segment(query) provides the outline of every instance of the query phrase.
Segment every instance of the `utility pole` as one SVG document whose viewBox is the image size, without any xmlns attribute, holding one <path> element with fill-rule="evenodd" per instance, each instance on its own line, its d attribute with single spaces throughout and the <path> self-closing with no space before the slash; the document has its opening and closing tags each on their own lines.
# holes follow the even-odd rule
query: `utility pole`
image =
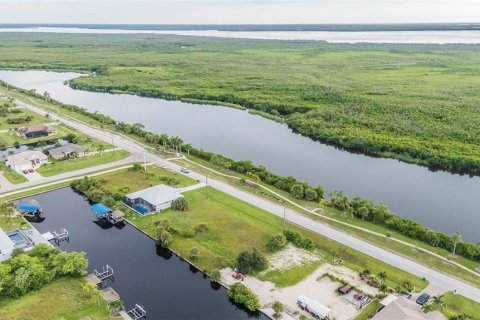
<svg viewBox="0 0 480 320">
<path fill-rule="evenodd" d="M 144 168 L 145 172 L 147 172 L 146 159 L 146 151 L 144 147 L 143 152 L 144 164 Z"/>
<path fill-rule="evenodd" d="M 208 199 L 208 175 L 204 176 L 206 177 L 206 183 L 205 187 L 206 199 Z"/>
<path fill-rule="evenodd" d="M 115 148 L 114 143 L 113 134 L 111 134 L 111 139 L 112 143 L 111 141 L 113 156 L 114 159 L 115 157 Z"/>
</svg>

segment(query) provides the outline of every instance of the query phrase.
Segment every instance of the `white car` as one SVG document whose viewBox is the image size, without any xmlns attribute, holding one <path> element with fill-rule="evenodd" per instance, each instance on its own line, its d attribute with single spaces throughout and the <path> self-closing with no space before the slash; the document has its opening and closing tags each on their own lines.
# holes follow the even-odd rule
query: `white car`
<svg viewBox="0 0 480 320">
<path fill-rule="evenodd" d="M 186 168 L 181 168 L 181 172 L 185 173 L 189 173 L 189 170 Z"/>
<path fill-rule="evenodd" d="M 167 166 L 164 164 L 163 163 L 160 167 L 163 169 L 167 169 Z"/>
</svg>

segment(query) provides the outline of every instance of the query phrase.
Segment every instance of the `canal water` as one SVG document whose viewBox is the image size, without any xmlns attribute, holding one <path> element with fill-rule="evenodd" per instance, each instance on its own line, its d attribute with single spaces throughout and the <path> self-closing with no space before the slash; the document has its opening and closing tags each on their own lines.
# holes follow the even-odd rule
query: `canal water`
<svg viewBox="0 0 480 320">
<path fill-rule="evenodd" d="M 114 268 L 115 280 L 106 282 L 119 293 L 127 308 L 140 304 L 147 310 L 147 319 L 244 319 L 249 318 L 268 319 L 261 314 L 253 314 L 245 312 L 230 302 L 223 287 L 213 286 L 208 278 L 175 255 L 163 249 L 157 248 L 154 241 L 127 223 L 122 229 L 110 225 L 107 229 L 98 225 L 87 200 L 69 187 L 33 196 L 41 205 L 46 219 L 39 223 L 31 222 L 40 233 L 51 232 L 66 228 L 70 233 L 70 242 L 60 242 L 60 249 L 67 251 L 85 251 L 89 262 L 89 273 L 107 264 Z"/>
<path fill-rule="evenodd" d="M 432 172 L 426 168 L 390 159 L 376 158 L 344 151 L 312 140 L 292 132 L 286 125 L 277 123 L 241 110 L 218 106 L 200 105 L 127 95 L 117 95 L 73 90 L 62 82 L 77 77 L 78 73 L 64 73 L 40 71 L 0 71 L 0 79 L 22 88 L 35 89 L 40 93 L 49 92 L 53 98 L 69 104 L 73 104 L 108 115 L 117 120 L 132 123 L 143 123 L 148 131 L 179 136 L 196 147 L 221 154 L 237 160 L 248 159 L 259 165 L 264 165 L 275 173 L 322 185 L 327 193 L 334 190 L 342 190 L 351 196 L 358 196 L 385 203 L 398 215 L 417 221 L 433 229 L 449 233 L 459 231 L 468 241 L 480 241 L 480 235 L 478 231 L 480 200 L 480 178 L 442 172 Z"/>
</svg>

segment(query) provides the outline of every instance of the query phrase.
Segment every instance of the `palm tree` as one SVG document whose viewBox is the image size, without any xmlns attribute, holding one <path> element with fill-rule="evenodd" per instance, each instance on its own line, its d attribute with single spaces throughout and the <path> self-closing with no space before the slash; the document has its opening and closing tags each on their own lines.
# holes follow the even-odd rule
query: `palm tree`
<svg viewBox="0 0 480 320">
<path fill-rule="evenodd" d="M 183 144 L 183 140 L 180 137 L 176 136 L 172 136 L 174 137 L 170 138 L 170 143 L 171 143 L 173 148 L 174 148 L 178 151 L 182 144 Z M 181 148 L 180 151 L 181 153 Z"/>
<path fill-rule="evenodd" d="M 451 237 L 451 238 L 453 245 L 453 249 L 452 254 L 455 255 L 456 253 L 456 248 L 457 246 L 462 240 L 461 234 L 459 232 L 455 232 Z"/>
<path fill-rule="evenodd" d="M 190 151 L 192 147 L 193 146 L 189 143 L 187 144 L 184 145 L 184 146 L 188 154 L 189 157 L 190 155 Z"/>
<path fill-rule="evenodd" d="M 378 278 L 382 281 L 380 282 L 384 283 L 387 277 L 387 275 L 385 271 L 380 272 L 378 274 Z"/>
<path fill-rule="evenodd" d="M 103 153 L 105 149 L 105 146 L 103 144 L 99 144 L 97 147 L 97 151 L 99 152 L 102 157 L 103 155 Z"/>
<path fill-rule="evenodd" d="M 108 303 L 108 309 L 110 313 L 110 316 L 113 317 L 118 316 L 119 312 L 124 308 L 123 302 L 121 300 L 117 300 Z"/>
<path fill-rule="evenodd" d="M 165 147 L 169 140 L 169 138 L 167 134 L 161 134 L 159 138 L 159 140 L 163 145 Z"/>
<path fill-rule="evenodd" d="M 433 308 L 437 310 L 441 310 L 445 307 L 445 303 L 443 297 L 443 295 L 438 295 L 440 296 L 436 296 L 432 297 L 431 303 L 432 307 Z"/>
<path fill-rule="evenodd" d="M 388 290 L 388 286 L 386 284 L 382 283 L 381 283 L 378 288 L 379 291 L 383 293 L 384 293 Z"/>
<path fill-rule="evenodd" d="M 154 148 L 157 154 L 159 154 L 161 150 L 161 145 L 159 144 L 155 144 Z"/>
</svg>

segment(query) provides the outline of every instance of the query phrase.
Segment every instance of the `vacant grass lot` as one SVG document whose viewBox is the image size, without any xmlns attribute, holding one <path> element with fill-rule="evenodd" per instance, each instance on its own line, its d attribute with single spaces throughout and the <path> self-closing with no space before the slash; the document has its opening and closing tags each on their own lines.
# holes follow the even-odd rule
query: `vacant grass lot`
<svg viewBox="0 0 480 320">
<path fill-rule="evenodd" d="M 0 67 L 15 68 L 96 70 L 97 77 L 82 77 L 74 81 L 74 86 L 91 90 L 134 93 L 147 96 L 212 100 L 238 104 L 275 115 L 282 114 L 291 128 L 305 135 L 361 152 L 396 158 L 436 168 L 480 174 L 480 115 L 477 102 L 480 94 L 475 88 L 480 78 L 480 45 L 352 44 L 333 44 L 303 41 L 275 41 L 207 38 L 165 35 L 113 35 L 11 34 L 5 33 L 0 36 L 2 58 Z"/>
<path fill-rule="evenodd" d="M 464 314 L 468 316 L 472 320 L 480 320 L 480 303 L 474 301 L 457 294 L 450 292 L 444 296 L 445 307 L 442 312 L 445 316 L 450 317 L 459 314 Z"/>
<path fill-rule="evenodd" d="M 115 150 L 115 152 L 106 152 L 102 154 L 98 153 L 92 156 L 83 157 L 75 159 L 55 160 L 51 160 L 52 162 L 44 165 L 37 170 L 42 176 L 47 177 L 57 175 L 63 173 L 82 169 L 101 165 L 124 159 L 128 157 L 130 153 L 124 150 Z"/>
<path fill-rule="evenodd" d="M 155 231 L 154 222 L 164 219 L 169 220 L 172 226 L 179 230 L 191 230 L 201 223 L 206 223 L 210 229 L 206 232 L 197 234 L 193 238 L 188 238 L 175 234 L 170 247 L 185 257 L 189 257 L 190 250 L 194 247 L 198 248 L 201 256 L 194 262 L 199 266 L 207 271 L 233 265 L 238 254 L 244 249 L 255 247 L 265 252 L 265 245 L 268 239 L 277 233 L 282 232 L 282 219 L 267 212 L 209 187 L 209 199 L 205 199 L 205 189 L 194 190 L 184 194 L 185 198 L 190 202 L 190 210 L 186 212 L 178 212 L 167 210 L 161 213 L 142 217 L 133 213 L 129 214 L 129 219 L 137 226 L 155 238 Z M 342 254 L 345 264 L 354 270 L 361 271 L 367 267 L 374 273 L 386 271 L 388 275 L 387 284 L 393 287 L 407 279 L 411 281 L 419 291 L 427 285 L 426 281 L 353 250 L 345 247 L 320 235 L 300 229 L 305 235 L 312 237 L 323 256 L 327 256 L 334 250 L 339 250 Z M 278 285 L 286 285 L 300 281 L 315 269 L 311 268 L 301 268 L 296 270 L 298 274 L 286 272 L 283 277 L 271 275 Z M 299 229 L 294 226 L 287 226 L 293 229 Z"/>
<path fill-rule="evenodd" d="M 17 113 L 15 114 L 11 113 L 5 118 L 1 118 L 0 121 L 0 130 L 7 130 L 19 128 L 47 122 L 49 122 L 49 120 L 44 117 L 29 110 L 21 108 L 21 113 Z M 22 117 L 26 117 L 27 116 L 31 116 L 32 120 L 28 122 L 24 122 L 19 124 L 11 124 L 7 123 L 7 120 L 10 119 Z"/>
<path fill-rule="evenodd" d="M 176 180 L 177 184 L 174 186 L 181 187 L 185 187 L 196 184 L 198 182 L 188 177 L 169 170 L 160 168 L 156 166 L 147 166 L 146 172 L 142 169 L 137 171 L 126 169 L 103 175 L 100 178 L 104 180 L 104 186 L 114 192 L 135 192 L 159 184 L 169 184 L 166 182 Z"/>
<path fill-rule="evenodd" d="M 380 303 L 379 300 L 375 299 L 362 310 L 362 312 L 353 320 L 367 320 L 371 318 L 375 313 L 378 308 L 380 307 Z"/>
<path fill-rule="evenodd" d="M 71 320 L 78 320 L 88 316 L 91 320 L 103 320 L 110 319 L 105 302 L 96 303 L 83 295 L 82 288 L 83 279 L 63 278 L 46 285 L 41 289 L 35 292 L 30 293 L 18 299 L 13 300 L 7 299 L 0 301 L 0 319 L 17 320 L 25 320 L 29 319 L 42 320 L 60 319 Z"/>
</svg>

